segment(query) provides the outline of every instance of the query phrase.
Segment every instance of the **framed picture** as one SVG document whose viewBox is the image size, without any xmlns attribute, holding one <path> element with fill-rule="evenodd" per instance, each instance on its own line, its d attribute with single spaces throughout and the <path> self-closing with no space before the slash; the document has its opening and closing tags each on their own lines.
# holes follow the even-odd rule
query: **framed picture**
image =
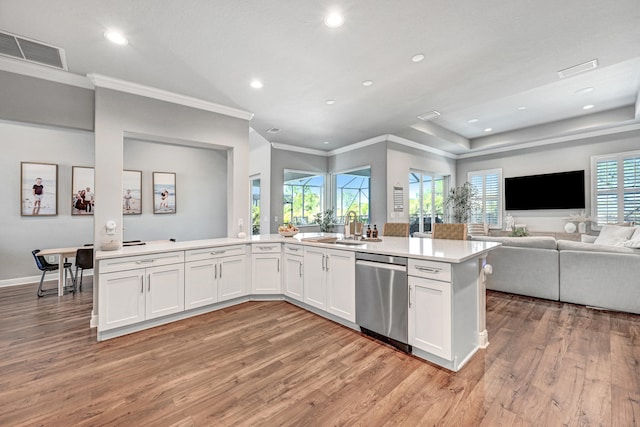
<svg viewBox="0 0 640 427">
<path fill-rule="evenodd" d="M 94 209 L 95 196 L 93 191 L 94 187 L 94 168 L 88 167 L 81 167 L 73 166 L 72 171 L 72 215 L 93 215 Z"/>
<path fill-rule="evenodd" d="M 123 215 L 137 215 L 142 213 L 141 197 L 142 177 L 142 171 L 126 170 L 123 173 L 123 187 L 122 191 L 123 201 Z"/>
<path fill-rule="evenodd" d="M 22 216 L 53 216 L 57 215 L 57 196 L 58 174 L 58 164 L 35 163 L 21 162 L 21 181 L 20 188 L 21 199 L 20 203 Z"/>
<path fill-rule="evenodd" d="M 176 173 L 160 172 L 153 172 L 153 183 L 154 205 L 154 214 L 176 213 Z"/>
</svg>

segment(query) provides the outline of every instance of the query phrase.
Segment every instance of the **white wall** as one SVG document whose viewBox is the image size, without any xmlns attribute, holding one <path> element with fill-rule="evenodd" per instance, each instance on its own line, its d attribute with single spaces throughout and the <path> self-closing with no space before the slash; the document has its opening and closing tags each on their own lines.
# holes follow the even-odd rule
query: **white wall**
<svg viewBox="0 0 640 427">
<path fill-rule="evenodd" d="M 585 177 L 586 213 L 591 211 L 591 179 L 590 160 L 591 156 L 636 150 L 640 149 L 640 130 L 626 133 L 587 139 L 521 150 L 517 150 L 466 159 L 457 160 L 457 178 L 459 182 L 464 182 L 469 171 L 498 168 L 502 168 L 503 178 L 518 176 L 559 172 L 575 170 L 585 170 Z M 531 231 L 545 231 L 562 232 L 566 221 L 561 219 L 571 214 L 578 214 L 579 210 L 556 210 L 514 211 L 510 212 L 517 224 L 526 224 Z"/>
<path fill-rule="evenodd" d="M 270 219 L 271 213 L 271 205 L 270 201 L 271 195 L 271 146 L 269 142 L 256 132 L 251 132 L 249 136 L 250 151 L 249 154 L 249 172 L 250 176 L 259 175 L 260 179 L 260 211 L 261 215 L 260 234 L 271 234 L 271 224 Z M 251 218 L 249 215 L 249 219 L 244 229 L 247 234 L 251 234 Z"/>
<path fill-rule="evenodd" d="M 2 201 L 0 208 L 1 237 L 0 242 L 0 286 L 10 284 L 31 282 L 40 277 L 40 273 L 36 266 L 30 251 L 36 249 L 71 246 L 93 242 L 93 216 L 79 215 L 71 216 L 71 193 L 72 166 L 93 166 L 94 156 L 94 138 L 92 133 L 58 128 L 24 124 L 14 122 L 0 121 L 0 139 L 3 149 L 0 158 L 0 168 L 3 172 Z M 20 215 L 20 186 L 21 162 L 37 162 L 58 164 L 58 215 L 37 217 Z M 101 209 L 98 194 L 96 209 Z"/>
</svg>

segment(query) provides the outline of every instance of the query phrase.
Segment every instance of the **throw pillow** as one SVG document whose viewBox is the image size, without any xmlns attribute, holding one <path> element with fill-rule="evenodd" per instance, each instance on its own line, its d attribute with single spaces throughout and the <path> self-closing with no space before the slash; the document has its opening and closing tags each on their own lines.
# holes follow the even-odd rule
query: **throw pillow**
<svg viewBox="0 0 640 427">
<path fill-rule="evenodd" d="M 631 237 L 635 230 L 635 227 L 630 227 L 611 225 L 604 225 L 601 230 L 599 235 L 596 239 L 594 243 L 600 245 L 620 246 L 627 240 Z"/>
<path fill-rule="evenodd" d="M 482 223 L 469 223 L 468 226 L 467 231 L 468 229 L 468 234 L 472 236 L 487 236 L 488 232 L 486 224 Z"/>
<path fill-rule="evenodd" d="M 635 231 L 631 237 L 623 243 L 623 247 L 636 248 L 636 249 L 640 248 L 640 227 L 635 227 Z"/>
</svg>

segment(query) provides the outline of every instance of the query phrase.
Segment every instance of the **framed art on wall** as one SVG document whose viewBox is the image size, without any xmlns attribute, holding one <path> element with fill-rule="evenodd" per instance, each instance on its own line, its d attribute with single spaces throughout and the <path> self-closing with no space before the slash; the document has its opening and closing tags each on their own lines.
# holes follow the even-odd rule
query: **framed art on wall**
<svg viewBox="0 0 640 427">
<path fill-rule="evenodd" d="M 57 193 L 58 171 L 58 164 L 53 164 L 21 162 L 21 181 L 20 188 L 21 199 L 20 203 L 22 216 L 53 216 L 57 215 Z"/>
<path fill-rule="evenodd" d="M 123 215 L 136 215 L 142 213 L 141 195 L 142 181 L 142 171 L 126 170 L 123 173 L 123 187 L 122 191 L 123 201 Z"/>
<path fill-rule="evenodd" d="M 94 168 L 88 167 L 82 167 L 74 166 L 72 169 L 72 215 L 93 215 L 94 209 L 95 195 L 93 191 L 94 187 Z"/>
<path fill-rule="evenodd" d="M 153 172 L 153 183 L 154 205 L 154 214 L 176 213 L 176 174 L 167 172 Z"/>
</svg>

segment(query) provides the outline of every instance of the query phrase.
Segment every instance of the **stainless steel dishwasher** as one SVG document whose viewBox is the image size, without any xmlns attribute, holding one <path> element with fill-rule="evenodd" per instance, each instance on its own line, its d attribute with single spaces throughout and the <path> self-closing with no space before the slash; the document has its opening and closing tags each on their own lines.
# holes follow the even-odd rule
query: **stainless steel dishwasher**
<svg viewBox="0 0 640 427">
<path fill-rule="evenodd" d="M 356 322 L 364 333 L 382 341 L 386 342 L 403 351 L 410 353 L 412 348 L 408 343 L 408 293 L 407 258 L 367 253 L 356 253 Z"/>
</svg>

